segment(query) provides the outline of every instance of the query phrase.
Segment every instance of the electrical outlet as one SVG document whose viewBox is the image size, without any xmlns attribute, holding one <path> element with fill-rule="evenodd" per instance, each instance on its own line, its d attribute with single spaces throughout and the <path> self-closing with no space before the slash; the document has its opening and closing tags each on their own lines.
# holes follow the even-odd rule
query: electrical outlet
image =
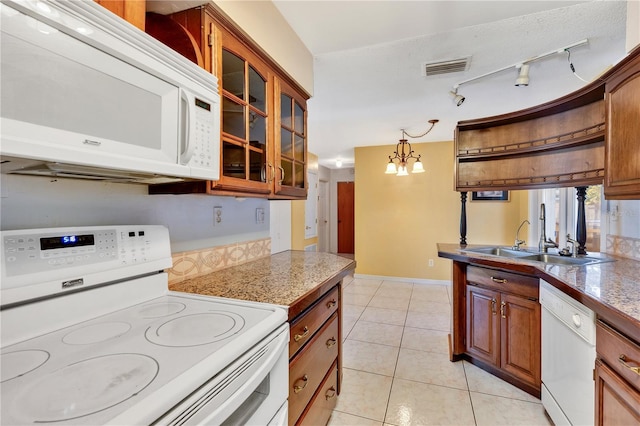
<svg viewBox="0 0 640 426">
<path fill-rule="evenodd" d="M 429 267 L 433 267 L 434 265 L 434 261 L 433 259 L 429 259 L 428 261 L 428 265 Z"/>
<path fill-rule="evenodd" d="M 256 208 L 256 224 L 263 224 L 265 219 L 264 208 Z"/>
<path fill-rule="evenodd" d="M 214 216 L 214 220 L 213 222 L 214 226 L 220 225 L 221 224 L 223 219 L 222 214 L 222 207 L 220 206 L 215 206 L 213 210 Z"/>
</svg>

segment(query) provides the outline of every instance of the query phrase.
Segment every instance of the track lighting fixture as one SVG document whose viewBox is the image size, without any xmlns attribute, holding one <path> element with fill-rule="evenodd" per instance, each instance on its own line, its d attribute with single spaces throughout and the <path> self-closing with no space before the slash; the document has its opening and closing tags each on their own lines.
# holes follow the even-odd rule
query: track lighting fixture
<svg viewBox="0 0 640 426">
<path fill-rule="evenodd" d="M 453 99 L 456 106 L 461 106 L 464 102 L 466 98 L 463 96 L 458 94 L 457 91 L 458 90 L 456 86 L 454 89 L 454 90 L 449 92 Z"/>
<path fill-rule="evenodd" d="M 569 45 L 541 54 L 502 68 L 465 80 L 458 83 L 453 86 L 453 90 L 449 92 L 457 106 L 461 106 L 465 99 L 465 97 L 458 94 L 458 89 L 460 85 L 468 83 L 509 69 L 515 68 L 519 70 L 519 74 L 515 82 L 515 86 L 529 86 L 529 63 L 557 54 L 561 54 L 565 52 L 569 54 L 568 58 L 571 66 L 570 57 L 571 49 L 588 43 L 588 38 Z M 572 71 L 575 75 L 575 71 L 572 67 Z"/>
<path fill-rule="evenodd" d="M 515 83 L 515 86 L 528 86 L 529 84 L 529 65 L 527 64 L 522 64 L 520 67 L 520 71 Z"/>
</svg>

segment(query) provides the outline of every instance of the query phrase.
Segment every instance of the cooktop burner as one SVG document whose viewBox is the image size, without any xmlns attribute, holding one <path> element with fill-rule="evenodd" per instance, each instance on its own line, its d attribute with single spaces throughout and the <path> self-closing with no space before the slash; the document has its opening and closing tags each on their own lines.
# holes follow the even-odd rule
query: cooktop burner
<svg viewBox="0 0 640 426">
<path fill-rule="evenodd" d="M 51 422 L 66 421 L 90 415 L 116 405 L 136 395 L 153 381 L 158 372 L 159 366 L 153 358 L 138 354 L 113 354 L 94 358 L 71 364 L 41 377 L 23 388 L 15 399 L 15 408 L 20 417 L 29 422 Z"/>
<path fill-rule="evenodd" d="M 141 318 L 158 318 L 167 316 L 172 315 L 178 313 L 182 311 L 186 308 L 185 304 L 177 302 L 162 302 L 156 303 L 148 304 L 141 308 L 138 312 Z"/>
<path fill-rule="evenodd" d="M 36 369 L 45 363 L 49 359 L 50 355 L 48 352 L 41 350 L 19 350 L 21 351 L 9 352 L 0 354 L 0 363 L 2 382 L 10 380 L 28 373 Z"/>
<path fill-rule="evenodd" d="M 223 340 L 239 332 L 243 328 L 245 323 L 244 319 L 240 316 L 231 312 L 211 312 L 182 316 L 165 322 L 154 328 L 149 328 L 145 334 L 148 340 L 153 343 L 164 346 L 179 347 L 184 347 L 202 345 L 211 343 Z"/>
</svg>

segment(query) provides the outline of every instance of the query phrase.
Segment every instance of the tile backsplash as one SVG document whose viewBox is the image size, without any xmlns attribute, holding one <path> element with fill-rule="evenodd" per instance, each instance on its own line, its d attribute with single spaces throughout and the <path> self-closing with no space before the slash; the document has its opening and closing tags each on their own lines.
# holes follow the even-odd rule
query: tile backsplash
<svg viewBox="0 0 640 426">
<path fill-rule="evenodd" d="M 610 254 L 616 255 L 636 260 L 640 260 L 640 239 L 607 234 L 606 239 L 606 252 Z"/>
<path fill-rule="evenodd" d="M 198 250 L 176 253 L 172 254 L 173 262 L 173 267 L 167 270 L 169 277 L 169 284 L 172 284 L 220 270 L 229 267 L 239 265 L 244 263 L 271 255 L 271 238 L 256 240 Z"/>
</svg>

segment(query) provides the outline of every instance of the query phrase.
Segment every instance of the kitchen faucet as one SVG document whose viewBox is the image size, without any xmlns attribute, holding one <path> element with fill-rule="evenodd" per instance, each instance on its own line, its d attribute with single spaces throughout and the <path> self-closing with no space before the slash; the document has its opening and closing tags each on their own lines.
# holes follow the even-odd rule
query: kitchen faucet
<svg viewBox="0 0 640 426">
<path fill-rule="evenodd" d="M 547 253 L 549 248 L 556 248 L 559 246 L 555 242 L 550 239 L 546 238 L 546 212 L 545 205 L 543 202 L 540 207 L 540 215 L 539 219 L 541 223 L 540 224 L 541 227 L 540 238 L 538 246 L 538 250 L 541 252 Z"/>
<path fill-rule="evenodd" d="M 515 240 L 513 248 L 515 250 L 520 250 L 520 245 L 524 244 L 525 242 L 524 240 L 520 240 L 518 236 L 520 230 L 522 226 L 526 223 L 530 225 L 530 223 L 529 221 L 525 219 L 519 226 L 517 229 L 516 234 Z"/>
</svg>

